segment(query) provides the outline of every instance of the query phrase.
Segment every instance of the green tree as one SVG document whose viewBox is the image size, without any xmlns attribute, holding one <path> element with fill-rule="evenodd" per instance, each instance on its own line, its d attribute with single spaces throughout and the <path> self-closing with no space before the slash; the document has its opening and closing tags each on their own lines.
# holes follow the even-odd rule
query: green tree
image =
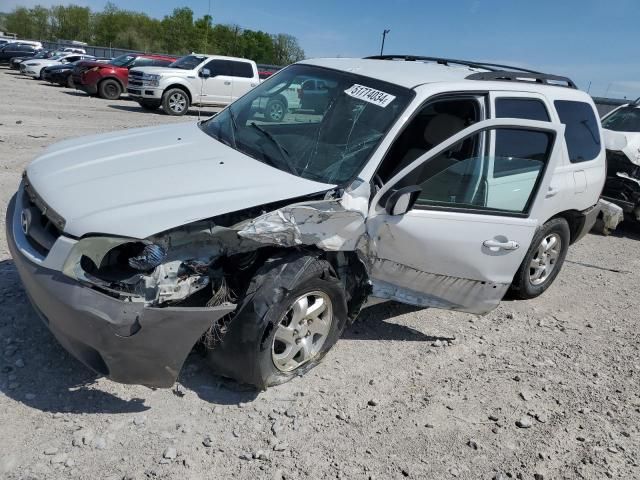
<svg viewBox="0 0 640 480">
<path fill-rule="evenodd" d="M 165 50 L 169 53 L 175 53 L 186 54 L 196 49 L 197 43 L 194 33 L 195 33 L 193 21 L 193 12 L 189 7 L 175 8 L 170 16 L 165 16 L 161 23 Z"/>
<path fill-rule="evenodd" d="M 273 36 L 273 40 L 275 53 L 274 58 L 276 64 L 283 65 L 287 65 L 304 59 L 304 50 L 299 45 L 296 38 L 290 35 L 281 33 Z"/>
<path fill-rule="evenodd" d="M 28 9 L 24 7 L 19 7 L 7 15 L 6 20 L 6 28 L 9 32 L 14 33 L 23 38 L 31 38 L 33 27 L 33 20 Z"/>
</svg>

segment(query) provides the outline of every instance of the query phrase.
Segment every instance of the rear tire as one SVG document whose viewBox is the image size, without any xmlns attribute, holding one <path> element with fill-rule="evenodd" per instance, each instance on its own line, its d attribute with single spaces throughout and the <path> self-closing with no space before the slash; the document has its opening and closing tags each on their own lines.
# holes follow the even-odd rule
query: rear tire
<svg viewBox="0 0 640 480">
<path fill-rule="evenodd" d="M 181 116 L 187 113 L 190 105 L 189 95 L 183 90 L 179 88 L 173 88 L 164 92 L 162 99 L 162 106 L 165 113 L 174 116 Z"/>
<path fill-rule="evenodd" d="M 535 234 L 528 252 L 514 278 L 511 289 L 515 296 L 521 299 L 532 299 L 544 293 L 555 280 L 561 269 L 567 254 L 570 241 L 570 230 L 567 221 L 563 218 L 554 218 L 542 226 Z"/>
<path fill-rule="evenodd" d="M 261 389 L 284 383 L 305 373 L 317 365 L 338 340 L 346 325 L 348 315 L 346 297 L 342 284 L 327 261 L 302 253 L 295 253 L 268 260 L 255 274 L 244 297 L 238 304 L 235 316 L 230 320 L 227 330 L 220 343 L 208 351 L 209 362 L 216 373 L 253 385 Z"/>
<path fill-rule="evenodd" d="M 118 100 L 122 93 L 123 89 L 119 82 L 113 79 L 106 79 L 101 81 L 99 85 L 98 90 L 99 97 L 108 100 Z"/>
</svg>

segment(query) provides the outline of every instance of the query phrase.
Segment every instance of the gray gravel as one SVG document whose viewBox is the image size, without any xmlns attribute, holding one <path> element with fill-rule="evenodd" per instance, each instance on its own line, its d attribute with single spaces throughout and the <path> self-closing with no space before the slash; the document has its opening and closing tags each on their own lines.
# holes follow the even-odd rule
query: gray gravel
<svg viewBox="0 0 640 480">
<path fill-rule="evenodd" d="M 0 478 L 5 479 L 262 479 L 344 479 L 458 478 L 463 479 L 640 478 L 640 358 L 638 353 L 640 325 L 640 228 L 627 226 L 610 237 L 590 235 L 570 251 L 567 263 L 552 289 L 533 302 L 505 301 L 500 308 L 485 317 L 389 304 L 369 308 L 319 366 L 304 377 L 261 393 L 212 375 L 197 353 L 190 356 L 180 377 L 180 388 L 159 390 L 117 384 L 96 376 L 67 354 L 57 343 L 28 304 L 7 250 L 3 232 L 0 238 Z M 17 76 L 0 67 L 0 90 L 4 99 L 0 114 L 0 199 L 3 211 L 17 186 L 24 166 L 48 145 L 65 138 L 146 125 L 197 120 L 197 115 L 177 119 L 158 113 L 145 113 L 130 101 L 105 101 Z M 530 428 L 519 428 L 515 422 L 529 423 Z"/>
</svg>

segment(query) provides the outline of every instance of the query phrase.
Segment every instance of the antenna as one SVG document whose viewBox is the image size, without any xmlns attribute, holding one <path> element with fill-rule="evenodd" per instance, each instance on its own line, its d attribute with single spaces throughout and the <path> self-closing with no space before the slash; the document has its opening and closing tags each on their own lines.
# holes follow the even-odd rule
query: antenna
<svg viewBox="0 0 640 480">
<path fill-rule="evenodd" d="M 206 56 L 207 52 L 208 40 L 209 21 L 211 17 L 210 15 L 211 7 L 211 0 L 208 1 L 207 21 L 205 25 L 205 31 L 204 33 L 205 37 L 203 47 L 204 53 Z M 201 122 L 201 117 L 202 99 L 205 79 L 204 75 L 201 79 L 200 100 L 198 107 L 198 122 Z"/>
</svg>

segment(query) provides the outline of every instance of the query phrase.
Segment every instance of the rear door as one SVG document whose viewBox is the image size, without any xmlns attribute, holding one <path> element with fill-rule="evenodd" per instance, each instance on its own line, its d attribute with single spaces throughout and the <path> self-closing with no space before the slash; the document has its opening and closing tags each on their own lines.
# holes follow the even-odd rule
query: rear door
<svg viewBox="0 0 640 480">
<path fill-rule="evenodd" d="M 551 123 L 518 119 L 494 119 L 477 123 L 461 131 L 430 150 L 399 172 L 384 185 L 374 197 L 367 221 L 367 231 L 371 240 L 370 255 L 370 272 L 374 286 L 373 295 L 412 304 L 484 314 L 496 307 L 508 288 L 528 249 L 539 222 L 539 217 L 554 169 L 560 158 L 559 140 L 563 134 L 563 126 Z M 403 215 L 393 215 L 385 210 L 385 202 L 398 189 L 420 187 L 415 205 Z M 493 144 L 501 153 L 500 157 L 493 155 L 490 148 Z"/>
<path fill-rule="evenodd" d="M 232 93 L 232 101 L 234 101 L 259 84 L 255 78 L 255 74 L 252 63 L 239 61 L 231 61 L 233 82 Z"/>
<path fill-rule="evenodd" d="M 207 78 L 200 77 L 202 90 L 199 97 L 201 103 L 206 104 L 225 105 L 231 102 L 233 84 L 232 69 L 231 62 L 227 60 L 214 59 L 203 66 L 200 70 L 204 69 L 208 69 L 211 75 Z"/>
</svg>

